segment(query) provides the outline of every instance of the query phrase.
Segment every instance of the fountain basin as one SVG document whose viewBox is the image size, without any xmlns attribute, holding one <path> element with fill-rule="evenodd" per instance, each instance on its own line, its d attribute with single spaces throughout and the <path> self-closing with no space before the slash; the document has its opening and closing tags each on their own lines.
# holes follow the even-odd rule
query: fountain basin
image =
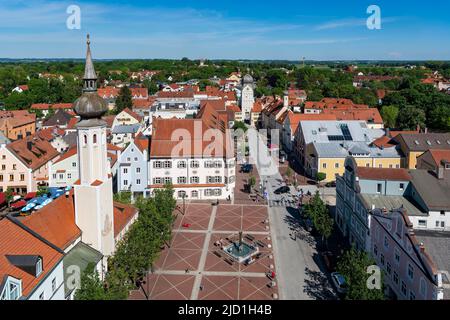
<svg viewBox="0 0 450 320">
<path fill-rule="evenodd" d="M 256 246 L 251 245 L 246 243 L 247 242 L 241 242 L 240 244 L 238 243 L 233 243 L 227 246 L 223 249 L 225 253 L 226 253 L 232 258 L 240 263 L 242 263 L 250 259 L 259 252 L 259 248 Z"/>
</svg>

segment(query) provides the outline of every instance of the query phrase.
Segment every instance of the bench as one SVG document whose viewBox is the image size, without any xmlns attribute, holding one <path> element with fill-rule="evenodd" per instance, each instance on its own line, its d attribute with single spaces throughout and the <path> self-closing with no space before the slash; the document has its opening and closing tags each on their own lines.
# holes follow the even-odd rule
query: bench
<svg viewBox="0 0 450 320">
<path fill-rule="evenodd" d="M 261 242 L 263 241 L 257 240 L 256 243 L 257 244 L 261 247 L 264 248 L 266 246 L 265 243 Z"/>
<path fill-rule="evenodd" d="M 256 238 L 255 237 L 251 235 L 247 235 L 245 236 L 246 238 L 247 239 L 251 241 L 252 241 Z"/>
<path fill-rule="evenodd" d="M 214 254 L 220 258 L 222 258 L 222 254 L 218 251 L 217 250 L 213 252 Z"/>
</svg>

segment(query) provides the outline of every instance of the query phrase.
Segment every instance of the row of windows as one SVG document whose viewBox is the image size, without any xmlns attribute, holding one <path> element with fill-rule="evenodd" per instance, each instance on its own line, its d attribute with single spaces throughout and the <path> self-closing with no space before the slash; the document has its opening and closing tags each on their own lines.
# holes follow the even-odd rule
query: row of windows
<svg viewBox="0 0 450 320">
<path fill-rule="evenodd" d="M 161 178 L 163 177 L 156 177 L 154 178 L 153 179 L 153 184 L 163 184 L 172 183 L 172 179 L 169 177 Z M 223 181 L 222 176 L 207 176 L 206 179 L 206 183 L 214 184 L 215 183 L 222 183 Z M 199 184 L 200 182 L 200 177 L 196 176 L 193 176 L 189 178 L 189 183 L 194 184 Z M 188 179 L 186 178 L 188 177 L 177 177 L 177 184 L 187 184 Z M 235 177 L 231 176 L 228 180 L 229 183 L 233 183 L 235 181 Z"/>
<path fill-rule="evenodd" d="M 6 170 L 7 169 L 5 164 L 2 164 L 1 167 L 2 170 Z M 15 164 L 12 165 L 12 170 L 17 170 L 17 165 Z"/>
<path fill-rule="evenodd" d="M 204 195 L 208 197 L 211 196 L 221 196 L 222 194 L 222 190 L 220 189 L 205 189 L 204 191 Z M 181 190 L 177 192 L 177 197 L 180 198 L 188 198 L 189 196 L 186 191 L 182 190 Z M 198 198 L 199 196 L 199 191 L 195 190 L 192 190 L 190 193 L 190 197 L 193 198 Z"/>
<path fill-rule="evenodd" d="M 399 279 L 399 275 L 397 271 L 393 271 L 390 262 L 386 262 L 384 254 L 380 253 L 380 262 L 383 268 L 385 268 L 387 274 L 390 276 L 392 275 L 392 280 L 394 284 L 398 286 L 400 283 Z M 406 272 L 408 279 L 412 282 L 414 278 L 414 269 L 412 265 L 408 263 Z M 422 277 L 420 284 L 420 290 L 421 294 L 425 297 L 426 291 L 426 284 L 424 279 Z M 407 285 L 402 279 L 401 284 L 401 292 L 404 297 L 407 297 Z M 415 300 L 415 295 L 413 291 L 409 291 L 409 300 Z M 400 260 L 400 255 L 396 249 L 395 258 L 398 265 Z M 378 249 L 376 245 L 374 245 L 374 252 L 375 256 L 378 256 Z"/>
<path fill-rule="evenodd" d="M 129 181 L 126 179 L 124 180 L 123 181 L 123 186 L 127 186 L 129 185 Z M 141 179 L 136 179 L 135 184 L 137 185 L 141 185 Z"/>
<path fill-rule="evenodd" d="M 139 167 L 138 166 L 135 170 L 136 173 L 141 173 L 141 168 Z M 123 173 L 126 174 L 128 173 L 128 168 L 123 168 Z"/>
<path fill-rule="evenodd" d="M 57 174 L 52 174 L 52 176 L 54 180 L 58 179 L 60 180 L 64 180 L 64 173 L 61 173 Z M 67 179 L 71 179 L 72 178 L 72 174 L 71 173 L 67 173 Z"/>
<path fill-rule="evenodd" d="M 9 182 L 11 182 L 15 181 L 15 176 L 14 174 L 10 174 L 9 177 Z M 19 177 L 19 181 L 25 181 L 25 174 L 20 174 Z M 4 178 L 3 174 L 0 174 L 0 182 L 3 182 L 4 180 Z"/>
<path fill-rule="evenodd" d="M 340 168 L 340 164 L 339 163 L 335 163 L 333 167 L 337 169 Z M 327 163 L 323 163 L 322 166 L 323 169 L 326 169 L 327 167 Z M 394 168 L 394 166 L 395 165 L 391 164 L 390 163 L 389 168 Z M 397 164 L 396 163 L 395 168 L 400 168 L 400 166 L 401 165 Z M 370 163 L 366 163 L 366 167 L 371 167 Z M 381 164 L 378 165 L 379 168 L 383 168 L 383 165 Z"/>
<path fill-rule="evenodd" d="M 97 134 L 95 134 L 92 136 L 92 140 L 93 144 L 97 144 Z M 87 145 L 88 141 L 88 137 L 89 136 L 85 135 L 83 137 L 84 146 Z"/>
<path fill-rule="evenodd" d="M 435 227 L 438 228 L 445 228 L 445 221 L 437 221 L 439 220 L 435 221 Z M 418 225 L 421 227 L 426 227 L 427 225 L 427 220 L 418 220 Z"/>
<path fill-rule="evenodd" d="M 167 161 L 154 161 L 153 164 L 153 168 L 163 168 L 165 169 L 172 168 L 172 161 L 165 160 Z M 222 161 L 205 161 L 204 164 L 204 168 L 221 168 L 224 166 L 223 165 Z M 176 165 L 178 169 L 182 169 L 187 168 L 187 162 L 185 161 L 178 161 Z M 200 162 L 196 160 L 192 160 L 194 161 L 190 161 L 190 168 L 199 168 L 200 166 Z M 232 166 L 232 164 L 229 165 Z"/>
</svg>

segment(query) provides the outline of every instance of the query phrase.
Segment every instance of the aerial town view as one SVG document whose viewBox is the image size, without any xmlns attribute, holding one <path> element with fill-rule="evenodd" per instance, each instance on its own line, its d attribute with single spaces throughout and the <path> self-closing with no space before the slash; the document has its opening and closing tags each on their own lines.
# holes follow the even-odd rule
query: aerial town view
<svg viewBox="0 0 450 320">
<path fill-rule="evenodd" d="M 214 313 L 269 316 L 272 306 L 289 300 L 343 301 L 450 300 L 450 42 L 448 4 L 424 5 L 414 1 L 403 4 L 383 0 L 312 3 L 304 1 L 246 1 L 242 3 L 199 1 L 69 1 L 33 0 L 0 3 L 0 300 L 124 300 L 131 304 L 168 300 L 183 306 L 174 313 L 214 318 Z M 228 310 L 209 309 L 209 300 L 232 300 Z"/>
</svg>

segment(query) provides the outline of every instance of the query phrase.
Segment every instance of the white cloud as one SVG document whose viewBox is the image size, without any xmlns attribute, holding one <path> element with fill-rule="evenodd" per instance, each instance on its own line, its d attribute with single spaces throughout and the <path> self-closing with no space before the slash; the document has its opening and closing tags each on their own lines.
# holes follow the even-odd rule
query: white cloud
<svg viewBox="0 0 450 320">
<path fill-rule="evenodd" d="M 349 27 L 349 28 L 356 27 L 366 26 L 367 18 L 370 16 L 368 16 L 364 18 L 355 18 L 343 19 L 325 22 L 325 23 L 315 26 L 315 28 L 314 29 L 318 31 Z M 382 15 L 381 19 L 381 23 L 389 23 L 394 22 L 398 20 L 398 18 L 394 17 L 383 17 Z"/>
</svg>

